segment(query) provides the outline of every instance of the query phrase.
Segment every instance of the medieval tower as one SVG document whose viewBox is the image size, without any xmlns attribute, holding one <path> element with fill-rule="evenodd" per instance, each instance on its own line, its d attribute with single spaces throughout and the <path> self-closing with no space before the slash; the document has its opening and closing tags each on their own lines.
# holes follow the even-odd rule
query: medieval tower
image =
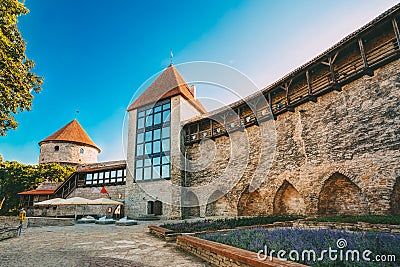
<svg viewBox="0 0 400 267">
<path fill-rule="evenodd" d="M 181 122 L 195 116 L 206 112 L 203 106 L 195 97 L 195 88 L 188 85 L 175 67 L 171 63 L 153 82 L 128 108 L 129 116 L 129 123 L 127 165 L 128 170 L 127 174 L 126 193 L 125 203 L 126 207 L 126 215 L 151 214 L 161 215 L 172 218 L 181 218 L 180 206 L 181 198 L 181 191 L 170 189 L 181 184 L 181 167 L 183 163 L 180 155 L 182 143 L 180 132 L 181 128 Z"/>
<path fill-rule="evenodd" d="M 45 139 L 39 142 L 40 148 L 39 164 L 48 163 L 58 163 L 64 166 L 72 166 L 80 164 L 93 163 L 98 163 L 98 155 L 101 151 L 91 139 L 76 119 L 75 119 Z"/>
</svg>

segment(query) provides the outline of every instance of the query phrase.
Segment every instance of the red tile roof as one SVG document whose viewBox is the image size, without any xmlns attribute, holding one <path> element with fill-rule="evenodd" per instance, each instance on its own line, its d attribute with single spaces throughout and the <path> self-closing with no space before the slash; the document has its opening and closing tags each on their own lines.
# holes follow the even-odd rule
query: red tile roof
<svg viewBox="0 0 400 267">
<path fill-rule="evenodd" d="M 20 195 L 51 195 L 56 191 L 54 190 L 40 190 L 34 189 L 36 190 L 32 190 L 18 193 Z"/>
<path fill-rule="evenodd" d="M 139 107 L 147 105 L 156 103 L 158 101 L 165 99 L 170 98 L 177 95 L 181 95 L 191 103 L 196 109 L 202 113 L 205 113 L 206 111 L 202 104 L 194 97 L 194 90 L 190 88 L 188 84 L 184 80 L 180 74 L 171 63 L 157 78 L 133 103 L 129 106 L 127 110 L 130 111 Z"/>
<path fill-rule="evenodd" d="M 39 142 L 39 146 L 43 143 L 54 141 L 62 141 L 75 143 L 87 145 L 91 146 L 95 148 L 100 152 L 101 151 L 95 144 L 88 135 L 76 119 L 74 119 L 66 125 L 45 139 Z"/>
</svg>

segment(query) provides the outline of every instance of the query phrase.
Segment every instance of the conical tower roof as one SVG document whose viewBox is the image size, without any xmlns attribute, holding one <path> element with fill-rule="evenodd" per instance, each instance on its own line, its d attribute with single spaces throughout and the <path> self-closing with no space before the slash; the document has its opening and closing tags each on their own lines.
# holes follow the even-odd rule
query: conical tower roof
<svg viewBox="0 0 400 267">
<path fill-rule="evenodd" d="M 139 107 L 155 103 L 161 100 L 173 97 L 173 96 L 180 95 L 190 102 L 194 107 L 202 113 L 205 113 L 206 111 L 202 104 L 195 98 L 193 90 L 188 85 L 174 66 L 171 63 L 154 81 L 133 103 L 129 106 L 128 111 L 135 109 Z"/>
<path fill-rule="evenodd" d="M 96 148 L 99 152 L 101 151 L 95 144 L 88 135 L 76 119 L 74 119 L 66 125 L 48 137 L 38 143 L 40 145 L 43 143 L 54 141 L 59 141 L 76 143 L 90 146 Z"/>
</svg>

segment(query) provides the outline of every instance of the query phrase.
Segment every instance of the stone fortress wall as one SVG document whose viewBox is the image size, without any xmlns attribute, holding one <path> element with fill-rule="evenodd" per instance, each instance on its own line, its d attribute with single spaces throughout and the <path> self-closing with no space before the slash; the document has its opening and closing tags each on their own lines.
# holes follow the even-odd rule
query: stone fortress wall
<svg viewBox="0 0 400 267">
<path fill-rule="evenodd" d="M 99 151 L 93 147 L 87 145 L 68 142 L 58 141 L 49 141 L 51 142 L 42 143 L 40 148 L 39 164 L 48 163 L 52 163 L 57 162 L 64 166 L 69 165 L 73 165 L 89 163 L 97 163 Z"/>
<path fill-rule="evenodd" d="M 212 203 L 193 211 L 192 215 L 232 215 L 291 214 L 384 214 L 399 213 L 400 187 L 400 115 L 400 59 L 375 71 L 374 77 L 365 76 L 343 87 L 341 92 L 334 91 L 319 97 L 317 103 L 308 102 L 296 108 L 294 112 L 287 112 L 278 116 L 275 122 L 276 132 L 276 150 L 270 171 L 264 165 L 267 157 L 261 153 L 262 143 L 268 141 L 264 134 L 267 122 L 261 122 L 259 126 L 254 125 L 245 129 L 249 139 L 249 160 L 242 177 L 229 193 Z M 227 170 L 228 162 L 235 147 L 231 147 L 229 136 L 224 136 L 214 139 L 185 146 L 191 159 L 200 158 L 201 146 L 208 147 L 210 142 L 214 142 L 217 149 L 216 157 L 213 163 L 204 170 L 187 174 L 189 181 L 188 186 L 198 186 L 212 181 L 228 170 L 232 175 L 243 170 L 230 166 Z M 256 191 L 249 190 L 249 185 L 258 164 L 263 170 L 255 175 L 264 181 Z"/>
<path fill-rule="evenodd" d="M 221 123 L 214 120 L 215 114 L 206 114 L 186 122 L 182 136 L 191 166 L 201 167 L 194 171 L 186 171 L 185 186 L 194 188 L 214 183 L 215 187 L 208 187 L 207 192 L 199 193 L 194 190 L 186 195 L 191 202 L 200 204 L 186 209 L 185 216 L 247 216 L 277 214 L 327 215 L 348 214 L 389 214 L 400 215 L 400 62 L 400 33 L 398 25 L 399 6 L 395 6 L 359 30 L 350 35 L 322 54 L 262 91 L 270 106 L 251 108 L 257 102 L 249 98 L 229 106 L 238 113 Z M 222 110 L 218 116 L 228 118 L 229 112 Z M 231 186 L 226 192 L 224 183 Z M 238 181 L 232 182 L 233 177 L 239 177 Z M 272 110 L 272 115 L 267 114 L 268 109 Z M 206 195 L 210 200 L 203 202 Z"/>
</svg>

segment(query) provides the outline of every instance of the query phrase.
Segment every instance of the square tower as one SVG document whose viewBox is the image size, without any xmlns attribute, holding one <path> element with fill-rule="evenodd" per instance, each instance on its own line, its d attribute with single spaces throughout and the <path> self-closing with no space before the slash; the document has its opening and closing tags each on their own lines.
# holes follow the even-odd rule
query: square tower
<svg viewBox="0 0 400 267">
<path fill-rule="evenodd" d="M 182 183 L 183 162 L 181 152 L 183 141 L 181 134 L 182 122 L 192 117 L 205 113 L 205 109 L 195 97 L 195 89 L 187 84 L 175 67 L 171 63 L 153 82 L 128 108 L 129 116 L 127 159 L 127 176 L 125 200 L 125 212 L 128 216 L 137 217 L 152 215 L 156 215 L 166 218 L 181 218 L 181 207 L 180 187 Z"/>
</svg>

